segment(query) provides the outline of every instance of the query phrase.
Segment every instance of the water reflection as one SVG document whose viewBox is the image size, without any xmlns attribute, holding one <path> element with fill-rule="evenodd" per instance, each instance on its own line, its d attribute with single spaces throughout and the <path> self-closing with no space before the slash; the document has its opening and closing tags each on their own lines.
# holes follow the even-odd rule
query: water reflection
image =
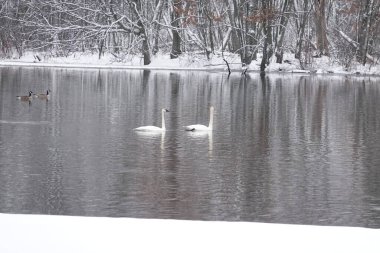
<svg viewBox="0 0 380 253">
<path fill-rule="evenodd" d="M 135 131 L 136 133 L 139 137 L 139 141 L 153 141 L 157 139 L 158 138 L 160 138 L 161 142 L 160 143 L 160 149 L 163 150 L 164 150 L 165 131 Z"/>
<path fill-rule="evenodd" d="M 213 137 L 212 131 L 186 131 L 186 134 L 198 144 L 204 142 L 202 141 L 207 140 L 208 144 L 208 154 L 209 158 L 212 158 L 213 144 L 213 140 L 212 135 Z"/>
<path fill-rule="evenodd" d="M 0 212 L 116 216 L 216 220 L 239 220 L 269 222 L 380 227 L 380 189 L 378 185 L 380 178 L 380 135 L 380 85 L 378 79 L 350 77 L 279 75 L 261 76 L 253 74 L 244 77 L 234 74 L 228 78 L 222 73 L 84 70 L 2 67 L 0 73 Z M 16 100 L 16 96 L 31 90 L 45 90 L 47 86 L 53 92 L 49 101 L 32 100 L 31 106 Z M 208 122 L 210 105 L 215 106 L 214 130 L 210 132 L 185 132 L 183 126 L 193 122 Z M 131 129 L 146 123 L 160 126 L 161 112 L 156 108 L 170 108 L 166 120 L 167 131 L 163 133 L 136 132 Z"/>
</svg>

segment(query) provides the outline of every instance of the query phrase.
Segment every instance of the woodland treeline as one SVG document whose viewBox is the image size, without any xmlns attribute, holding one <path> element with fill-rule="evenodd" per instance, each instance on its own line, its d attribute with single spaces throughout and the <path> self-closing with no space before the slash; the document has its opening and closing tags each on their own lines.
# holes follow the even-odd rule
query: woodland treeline
<svg viewBox="0 0 380 253">
<path fill-rule="evenodd" d="M 380 0 L 0 0 L 0 37 L 1 57 L 21 56 L 27 51 L 44 52 L 53 56 L 65 56 L 77 51 L 98 53 L 100 58 L 106 51 L 121 59 L 130 55 L 142 55 L 145 66 L 150 63 L 153 55 L 158 53 L 169 54 L 172 59 L 184 53 L 210 58 L 213 54 L 234 53 L 239 54 L 243 65 L 247 65 L 259 57 L 263 71 L 272 58 L 279 63 L 283 62 L 284 52 L 291 53 L 300 61 L 302 67 L 306 68 L 316 57 L 328 56 L 347 68 L 355 61 L 365 64 L 376 64 L 380 56 Z"/>
</svg>

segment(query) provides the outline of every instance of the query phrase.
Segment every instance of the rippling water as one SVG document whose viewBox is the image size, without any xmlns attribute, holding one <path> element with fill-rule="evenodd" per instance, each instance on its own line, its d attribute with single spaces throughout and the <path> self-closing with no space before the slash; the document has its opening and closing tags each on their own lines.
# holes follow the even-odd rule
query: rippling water
<svg viewBox="0 0 380 253">
<path fill-rule="evenodd" d="M 9 213 L 58 214 L 71 215 L 242 221 L 380 227 L 380 80 L 374 78 L 286 75 L 270 75 L 264 77 L 254 74 L 244 77 L 236 73 L 228 78 L 224 73 L 108 70 L 83 70 L 36 68 L 0 67 L 0 212 Z M 166 114 L 166 134 L 139 133 L 131 130 L 139 125 L 161 125 L 161 108 L 167 108 L 171 111 Z M 214 131 L 210 133 L 184 132 L 183 126 L 197 123 L 208 124 L 210 105 L 215 106 Z M 34 99 L 30 103 L 17 100 L 15 96 L 27 94 L 29 90 L 42 94 L 50 88 L 52 98 L 48 101 Z"/>
</svg>

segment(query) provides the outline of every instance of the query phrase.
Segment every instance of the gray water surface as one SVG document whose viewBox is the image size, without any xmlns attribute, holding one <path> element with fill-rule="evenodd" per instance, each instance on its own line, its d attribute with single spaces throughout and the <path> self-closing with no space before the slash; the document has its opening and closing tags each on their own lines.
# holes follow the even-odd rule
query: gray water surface
<svg viewBox="0 0 380 253">
<path fill-rule="evenodd" d="M 11 213 L 182 219 L 271 222 L 280 223 L 380 227 L 380 79 L 334 76 L 268 75 L 264 78 L 254 73 L 244 77 L 236 73 L 228 78 L 225 73 L 109 70 L 80 70 L 76 69 L 0 67 L 0 212 Z M 184 132 L 183 126 L 197 123 L 208 124 L 210 105 L 215 106 L 214 131 L 210 133 Z M 144 125 L 161 125 L 161 107 L 171 110 L 166 115 L 166 134 L 136 133 L 133 128 Z M 51 89 L 51 99 L 47 101 L 35 99 L 29 103 L 17 100 L 16 95 L 26 95 L 29 90 L 42 94 L 47 89 Z"/>
</svg>

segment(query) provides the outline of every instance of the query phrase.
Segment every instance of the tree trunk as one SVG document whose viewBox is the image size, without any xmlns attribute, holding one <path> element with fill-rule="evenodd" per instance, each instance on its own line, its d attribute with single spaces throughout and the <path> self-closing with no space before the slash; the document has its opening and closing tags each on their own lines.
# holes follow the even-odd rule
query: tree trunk
<svg viewBox="0 0 380 253">
<path fill-rule="evenodd" d="M 358 41 L 359 45 L 358 52 L 358 61 L 365 65 L 366 63 L 368 46 L 369 32 L 371 20 L 371 16 L 373 5 L 373 0 L 365 0 L 367 1 L 363 1 L 364 6 L 362 8 L 364 9 L 360 17 L 361 21 L 360 30 L 359 28 L 358 37 Z"/>
<path fill-rule="evenodd" d="M 101 38 L 99 42 L 98 49 L 99 53 L 98 54 L 98 59 L 101 59 L 102 53 L 103 55 L 104 42 L 104 38 Z"/>
<path fill-rule="evenodd" d="M 237 7 L 236 0 L 226 0 L 226 3 L 228 7 L 228 15 L 230 22 L 232 28 L 230 36 L 231 36 L 231 48 L 232 52 L 238 52 L 241 48 L 242 46 L 240 40 L 240 30 L 236 21 L 236 18 L 239 16 Z"/>
<path fill-rule="evenodd" d="M 156 7 L 152 21 L 153 25 L 153 47 L 152 52 L 154 56 L 159 50 L 158 44 L 159 32 L 160 31 L 158 22 L 161 19 L 163 6 L 163 0 L 156 0 Z"/>
<path fill-rule="evenodd" d="M 301 20 L 297 19 L 296 21 L 297 25 L 297 40 L 296 47 L 295 58 L 300 60 L 301 64 L 301 56 L 303 45 L 303 43 L 307 21 L 309 17 L 309 15 L 308 8 L 309 10 L 308 0 L 304 0 L 304 5 L 302 10 L 304 14 L 300 14 Z M 299 12 L 298 5 L 296 4 L 297 0 L 293 1 L 294 6 L 294 10 L 295 12 Z"/>
<path fill-rule="evenodd" d="M 317 45 L 318 57 L 323 56 L 321 55 L 329 56 L 328 42 L 327 37 L 327 29 L 326 25 L 325 8 L 325 0 L 314 0 L 315 8 L 315 25 L 316 29 Z"/>
<path fill-rule="evenodd" d="M 284 50 L 283 49 L 283 43 L 285 35 L 287 23 L 288 23 L 288 17 L 284 16 L 286 15 L 285 13 L 289 11 L 289 0 L 285 0 L 283 5 L 281 18 L 280 19 L 280 25 L 278 33 L 278 35 L 276 36 L 280 37 L 275 39 L 277 42 L 278 40 L 276 47 L 276 54 L 275 52 L 276 58 L 276 62 L 278 63 L 282 63 L 283 59 Z"/>
<path fill-rule="evenodd" d="M 253 47 L 256 41 L 255 35 L 255 24 L 251 21 L 247 19 L 246 18 L 245 25 L 245 38 L 244 57 L 242 63 L 245 65 L 249 65 L 256 56 L 256 51 Z M 248 3 L 247 1 L 246 6 L 246 11 L 245 15 L 248 17 L 253 14 L 254 11 L 256 6 L 254 4 L 256 3 Z"/>
<path fill-rule="evenodd" d="M 131 0 L 130 4 L 131 6 L 132 11 L 135 15 L 137 17 L 137 21 L 138 31 L 134 31 L 136 35 L 141 37 L 142 39 L 142 52 L 144 61 L 144 65 L 149 65 L 151 62 L 151 56 L 149 44 L 149 40 L 147 35 L 145 26 L 142 21 L 141 4 L 140 0 Z"/>
<path fill-rule="evenodd" d="M 209 16 L 209 32 L 210 48 L 211 52 L 214 53 L 214 49 L 215 45 L 214 47 L 213 31 L 212 29 L 213 25 L 212 19 Z"/>
<path fill-rule="evenodd" d="M 269 13 L 271 9 L 272 5 L 270 1 L 266 0 L 262 0 L 262 10 L 265 15 L 265 20 L 263 24 L 263 28 L 265 37 L 263 51 L 263 55 L 262 60 L 260 66 L 260 71 L 263 72 L 265 71 L 266 65 L 268 65 L 270 59 L 273 54 L 273 50 L 272 29 L 271 18 L 269 14 Z"/>
<path fill-rule="evenodd" d="M 173 59 L 178 58 L 181 53 L 181 37 L 180 37 L 178 28 L 180 28 L 180 16 L 179 14 L 182 7 L 181 4 L 181 0 L 174 0 L 173 3 L 173 10 L 171 16 L 171 21 L 173 38 L 172 49 L 171 48 L 170 58 Z"/>
</svg>

